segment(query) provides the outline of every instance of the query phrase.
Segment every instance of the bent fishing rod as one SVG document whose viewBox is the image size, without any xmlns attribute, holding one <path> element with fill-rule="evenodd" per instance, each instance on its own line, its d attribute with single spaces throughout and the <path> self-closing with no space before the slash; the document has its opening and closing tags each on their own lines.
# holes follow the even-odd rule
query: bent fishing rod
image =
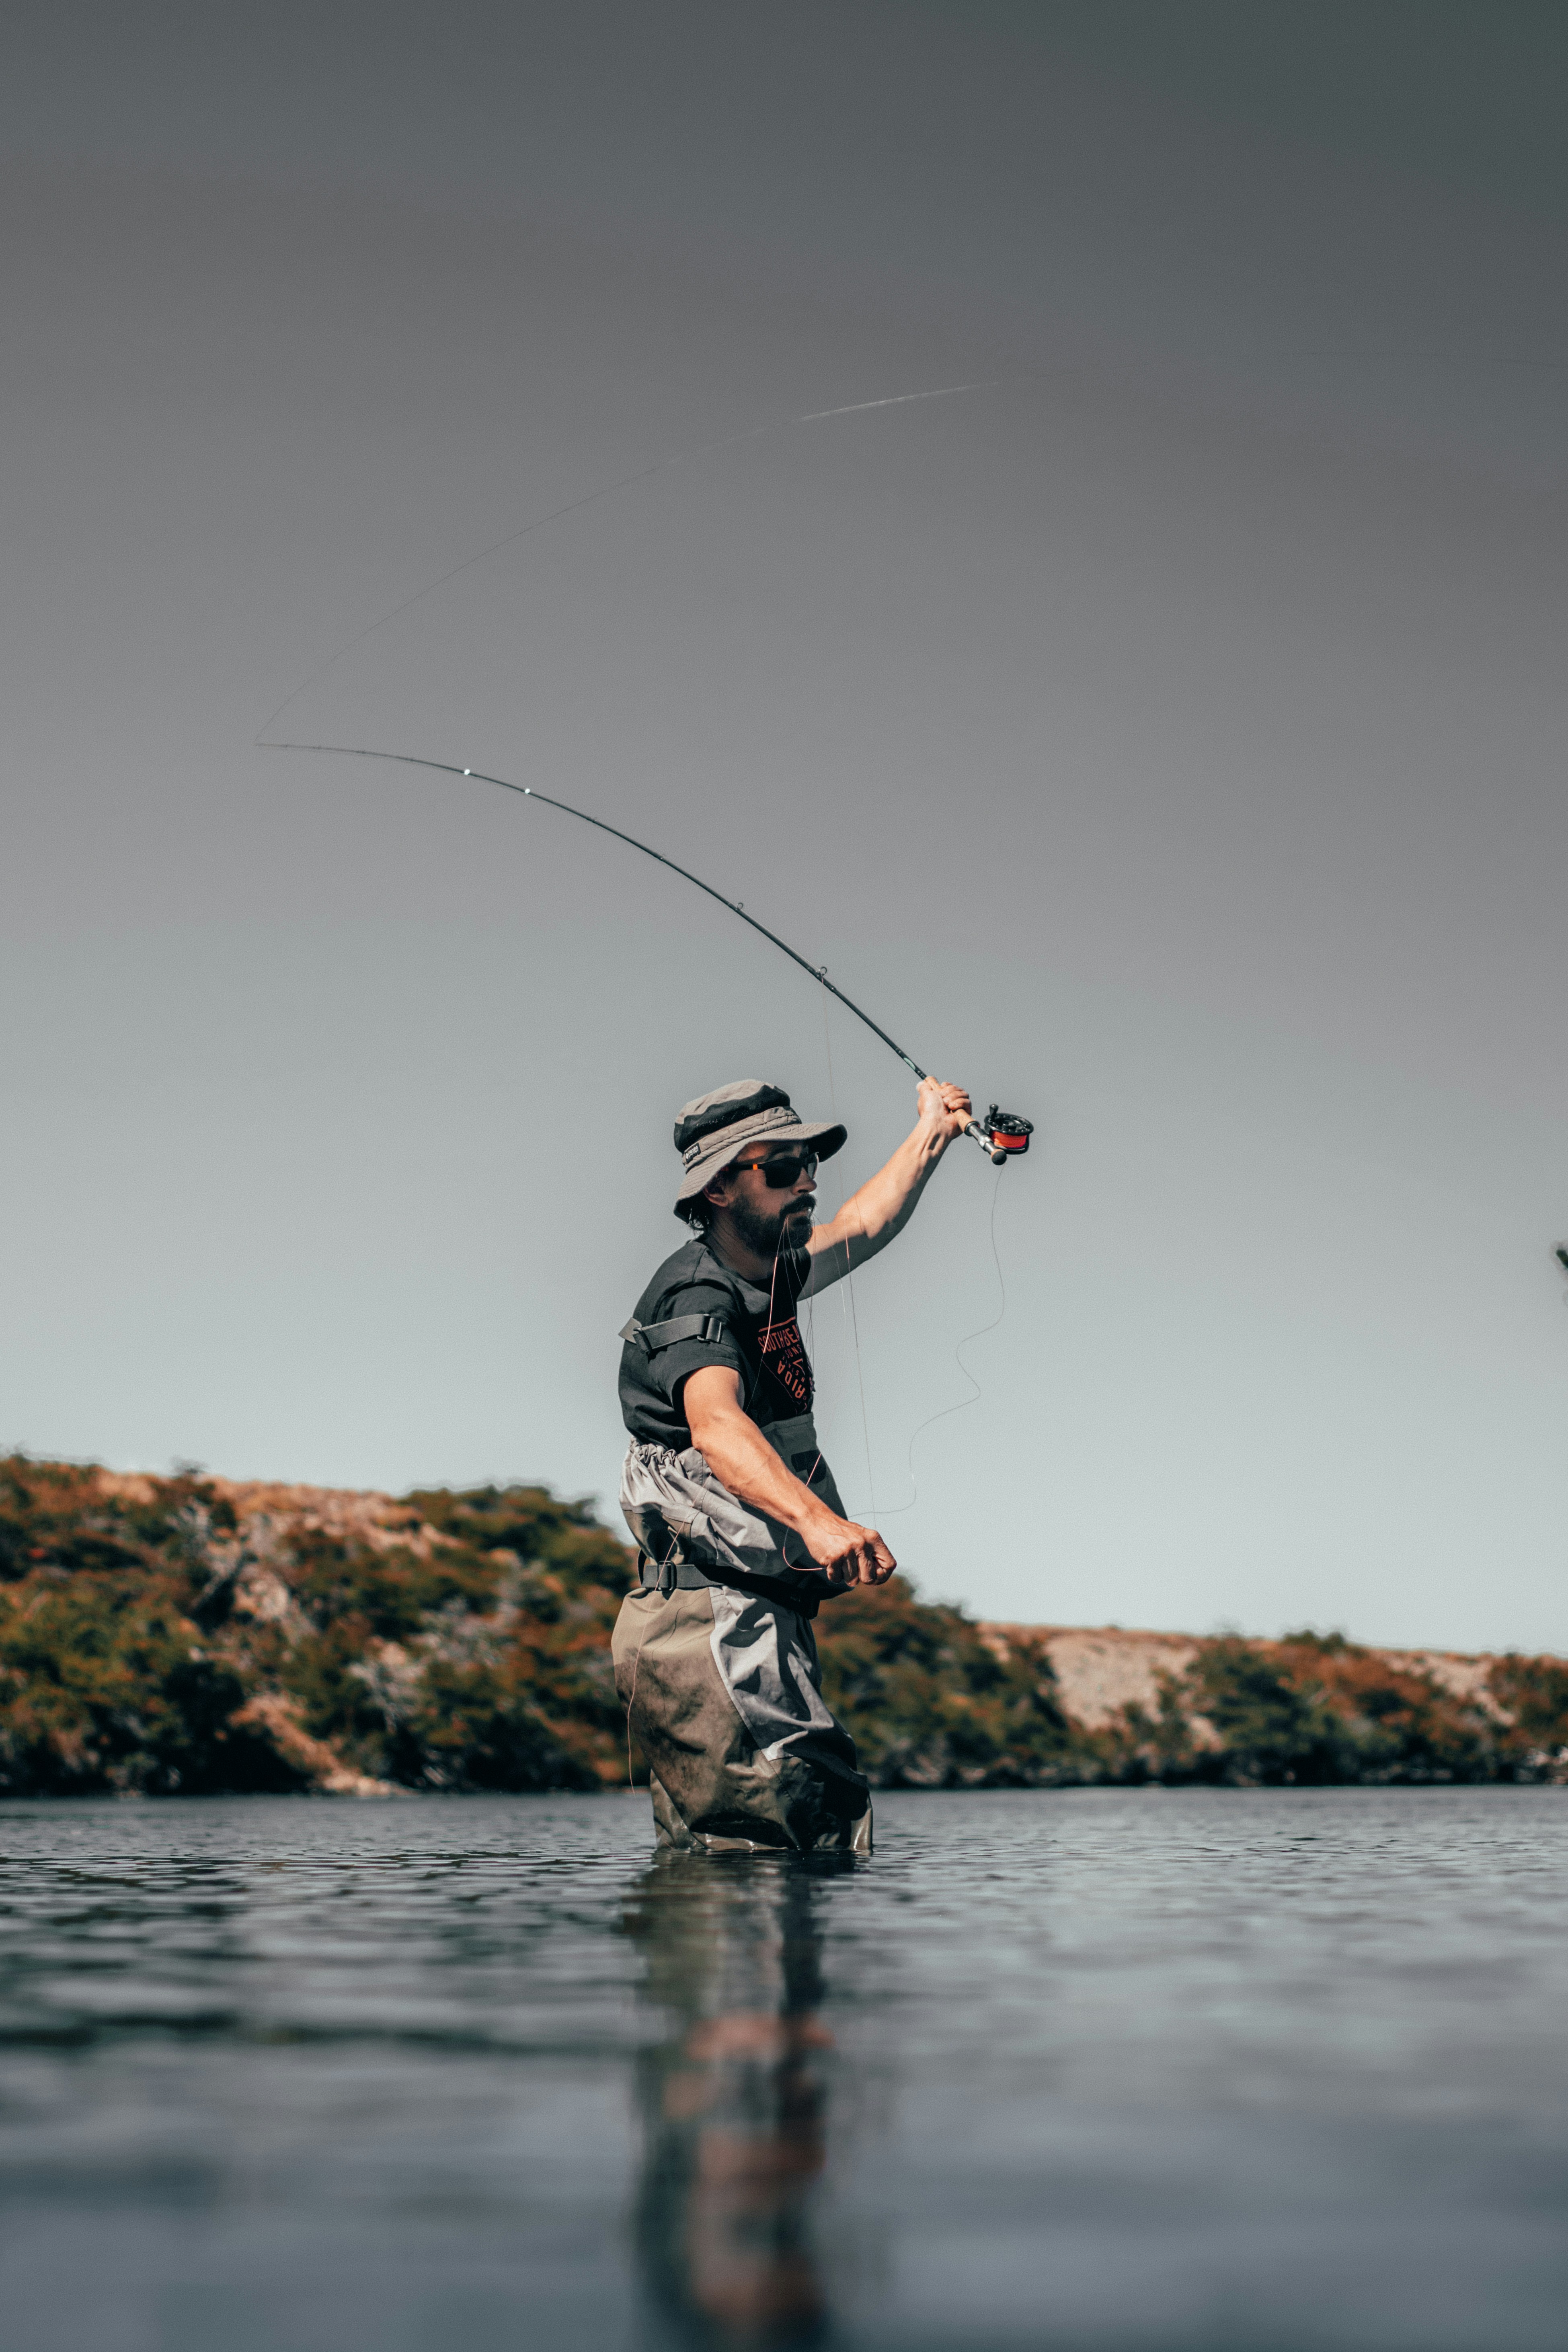
<svg viewBox="0 0 1568 2352">
<path fill-rule="evenodd" d="M 730 910 L 774 946 L 837 999 L 893 1052 L 920 1082 L 928 1082 L 931 1076 L 894 1039 L 828 978 L 826 966 L 815 966 L 744 908 L 743 901 L 731 900 L 690 871 L 634 836 L 582 810 L 536 790 L 467 767 L 421 757 L 359 747 L 263 741 L 258 749 L 385 761 L 488 783 L 551 806 L 615 837 L 671 870 Z M 992 1105 L 983 1121 L 972 1118 L 963 1129 L 998 1166 L 1027 1151 L 1034 1123 Z"/>
</svg>

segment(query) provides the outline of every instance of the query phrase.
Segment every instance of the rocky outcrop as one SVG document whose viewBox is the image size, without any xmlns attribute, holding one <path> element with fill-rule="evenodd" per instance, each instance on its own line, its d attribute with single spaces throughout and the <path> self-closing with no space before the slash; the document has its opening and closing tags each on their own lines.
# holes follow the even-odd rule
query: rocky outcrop
<svg viewBox="0 0 1568 2352">
<path fill-rule="evenodd" d="M 982 1636 L 998 1657 L 1005 1659 L 1024 1644 L 1039 1647 L 1050 1662 L 1059 1699 L 1066 1713 L 1084 1729 L 1098 1730 L 1117 1719 L 1127 1707 L 1156 1707 L 1163 1675 L 1180 1675 L 1196 1656 L 1201 1645 L 1196 1638 L 1181 1634 L 1125 1631 L 1121 1628 L 1027 1627 L 995 1622 L 981 1624 Z"/>
<path fill-rule="evenodd" d="M 1247 1782 L 1530 1780 L 1568 1783 L 1568 1661 L 1554 1657 L 1367 1647 L 1310 1631 L 1271 1641 L 1233 1635 L 1205 1637 L 1119 1628 L 994 1625 L 980 1629 L 999 1662 L 1027 1654 L 1047 1660 L 1060 1707 L 1114 1778 L 1212 1779 Z"/>
</svg>

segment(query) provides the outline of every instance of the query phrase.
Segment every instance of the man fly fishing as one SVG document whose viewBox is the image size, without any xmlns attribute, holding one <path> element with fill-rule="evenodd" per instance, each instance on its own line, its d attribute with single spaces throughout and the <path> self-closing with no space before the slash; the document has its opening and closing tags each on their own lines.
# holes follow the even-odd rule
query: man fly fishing
<svg viewBox="0 0 1568 2352">
<path fill-rule="evenodd" d="M 803 1122 L 781 1088 L 747 1079 L 686 1104 L 673 1135 L 684 1169 L 674 1208 L 694 1234 L 658 1269 L 624 1331 L 618 1390 L 629 1437 L 620 1504 L 638 1545 L 638 1586 L 625 1601 L 612 1637 L 616 1686 L 649 1766 L 658 1842 L 677 1848 L 869 1851 L 872 1809 L 852 1740 L 823 1701 L 812 1622 L 821 1601 L 853 1584 L 881 1585 L 897 1566 L 879 1534 L 849 1519 L 815 1436 L 813 1376 L 797 1320 L 797 1305 L 875 1256 L 903 1229 L 942 1154 L 973 1120 L 964 1089 L 922 1076 L 915 1128 L 889 1160 L 825 1225 L 813 1225 L 816 1169 L 847 1140 L 843 1125 Z"/>
</svg>

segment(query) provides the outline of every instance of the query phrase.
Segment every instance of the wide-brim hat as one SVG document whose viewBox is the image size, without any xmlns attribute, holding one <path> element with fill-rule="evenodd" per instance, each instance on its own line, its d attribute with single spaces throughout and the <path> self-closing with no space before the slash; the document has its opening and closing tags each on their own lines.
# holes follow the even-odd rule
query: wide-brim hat
<svg viewBox="0 0 1568 2352">
<path fill-rule="evenodd" d="M 783 1088 L 759 1081 L 744 1080 L 727 1085 L 684 1105 L 674 1129 L 674 1141 L 683 1160 L 683 1177 L 674 1202 L 677 1212 L 696 1196 L 749 1144 L 759 1139 L 811 1146 L 819 1160 L 834 1155 L 847 1139 L 847 1129 L 837 1122 L 806 1122 L 798 1118 Z"/>
</svg>

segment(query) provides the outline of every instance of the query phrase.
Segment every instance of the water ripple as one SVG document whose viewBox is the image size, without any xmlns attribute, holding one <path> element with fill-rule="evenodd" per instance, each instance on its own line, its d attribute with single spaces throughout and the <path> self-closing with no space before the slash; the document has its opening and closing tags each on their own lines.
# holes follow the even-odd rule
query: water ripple
<svg viewBox="0 0 1568 2352">
<path fill-rule="evenodd" d="M 1568 2285 L 1568 1794 L 1552 1790 L 1020 1793 L 884 1799 L 870 1864 L 796 1865 L 781 1857 L 650 1866 L 644 1798 L 0 1806 L 0 2256 L 14 2339 L 28 2352 L 404 2352 L 443 2347 L 821 2345 L 840 2352 L 1050 2347 L 1068 2352 L 1556 2352 Z"/>
</svg>

